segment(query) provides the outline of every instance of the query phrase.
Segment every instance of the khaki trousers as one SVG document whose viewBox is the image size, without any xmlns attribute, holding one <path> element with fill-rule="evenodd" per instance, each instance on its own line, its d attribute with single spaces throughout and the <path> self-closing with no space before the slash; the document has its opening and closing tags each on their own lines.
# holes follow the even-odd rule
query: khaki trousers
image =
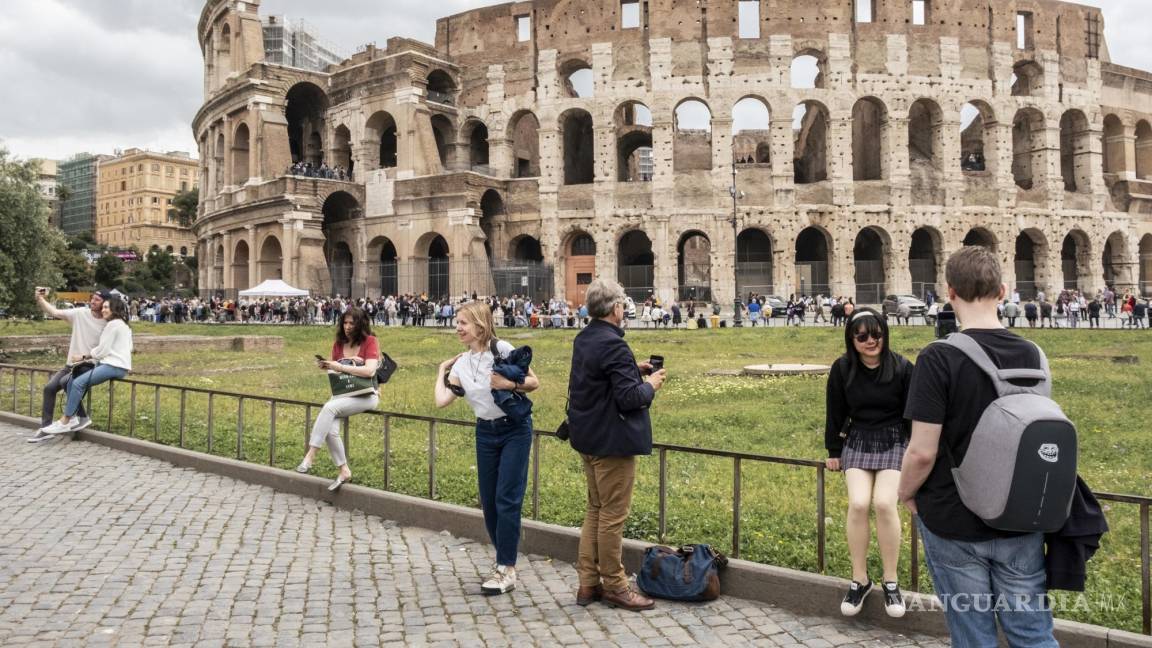
<svg viewBox="0 0 1152 648">
<path fill-rule="evenodd" d="M 599 457 L 581 454 L 588 492 L 586 514 L 582 527 L 577 568 L 581 586 L 588 587 L 602 585 L 607 591 L 619 591 L 630 586 L 622 561 L 622 540 L 624 526 L 630 511 L 635 475 L 635 457 Z"/>
</svg>

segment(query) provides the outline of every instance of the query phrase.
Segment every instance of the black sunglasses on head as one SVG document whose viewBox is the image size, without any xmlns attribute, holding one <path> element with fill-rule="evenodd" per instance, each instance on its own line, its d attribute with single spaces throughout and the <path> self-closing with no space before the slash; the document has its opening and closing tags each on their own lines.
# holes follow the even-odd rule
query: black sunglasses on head
<svg viewBox="0 0 1152 648">
<path fill-rule="evenodd" d="M 879 333 L 862 332 L 855 335 L 854 337 L 857 342 L 862 344 L 867 342 L 870 338 L 879 341 L 883 339 L 883 335 Z"/>
</svg>

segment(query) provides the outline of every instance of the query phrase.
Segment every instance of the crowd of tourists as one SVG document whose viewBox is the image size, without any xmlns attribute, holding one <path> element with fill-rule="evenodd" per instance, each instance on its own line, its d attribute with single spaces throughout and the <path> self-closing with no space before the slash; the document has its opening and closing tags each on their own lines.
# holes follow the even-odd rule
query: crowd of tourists
<svg viewBox="0 0 1152 648">
<path fill-rule="evenodd" d="M 301 161 L 293 164 L 288 170 L 288 175 L 324 179 L 344 181 L 353 181 L 352 173 L 340 165 L 330 166 L 326 163 L 322 163 L 318 166 L 314 165 L 310 162 L 305 162 Z"/>
<path fill-rule="evenodd" d="M 844 475 L 848 498 L 845 529 L 852 573 L 839 611 L 848 617 L 859 613 L 872 590 L 879 589 L 887 615 L 902 618 L 907 606 L 899 586 L 900 504 L 910 509 L 925 546 L 928 566 L 955 645 L 996 645 L 998 626 L 1011 646 L 1056 647 L 1048 589 L 1084 590 L 1084 565 L 1108 528 L 1094 495 L 1075 474 L 1075 432 L 1051 397 L 1051 377 L 1043 350 L 1005 327 L 1004 315 L 1021 301 L 1003 286 L 997 257 L 982 247 L 966 247 L 951 256 L 946 267 L 948 303 L 964 330 L 921 349 L 915 364 L 896 353 L 885 314 L 845 299 L 791 298 L 786 308 L 824 307 L 844 332 L 845 352 L 832 365 L 826 387 L 826 468 Z M 475 416 L 477 491 L 495 562 L 478 587 L 483 594 L 500 595 L 515 589 L 521 517 L 533 437 L 531 394 L 540 387 L 530 347 L 517 347 L 497 337 L 498 313 L 511 313 L 513 321 L 541 312 L 579 319 L 584 326 L 573 342 L 564 422 L 556 432 L 579 454 L 585 478 L 585 513 L 580 535 L 575 602 L 583 607 L 598 602 L 625 610 L 650 610 L 656 603 L 632 584 L 622 562 L 622 543 L 636 479 L 636 457 L 653 453 L 651 410 L 668 375 L 661 355 L 638 362 L 625 339 L 625 324 L 636 305 L 614 281 L 596 278 L 579 310 L 557 300 L 536 305 L 517 297 L 436 302 L 408 295 L 380 300 L 264 301 L 231 305 L 239 321 L 287 318 L 303 303 L 300 318 L 335 323 L 335 337 L 327 357 L 316 354 L 316 369 L 329 373 L 332 395 L 317 417 L 297 472 L 311 472 L 317 452 L 325 445 L 339 473 L 328 489 L 335 492 L 354 478 L 341 438 L 341 420 L 376 408 L 389 360 L 372 330 L 373 322 L 412 321 L 418 311 L 452 325 L 463 351 L 441 362 L 431 378 L 431 397 L 438 408 L 463 398 Z M 131 303 L 101 290 L 84 307 L 60 310 L 36 294 L 42 312 L 72 324 L 67 364 L 45 386 L 42 427 L 32 442 L 83 429 L 91 423 L 83 407 L 84 392 L 97 383 L 124 377 L 132 368 Z M 1063 311 L 1072 323 L 1086 310 L 1089 320 L 1138 312 L 1131 296 L 1092 298 L 1064 290 L 1054 299 L 1053 314 Z M 663 325 L 700 315 L 693 307 L 649 301 L 640 305 L 640 321 Z M 874 514 L 882 567 L 878 584 L 869 571 L 870 511 Z M 1044 323 L 1046 296 L 1022 302 L 1025 320 Z M 230 309 L 226 303 L 191 301 L 188 313 Z M 1002 445 L 1017 442 L 1022 460 L 1006 466 Z M 63 417 L 52 421 L 58 391 L 68 393 Z M 1045 489 L 1020 487 L 1042 470 Z M 752 294 L 746 305 L 768 303 Z M 1001 423 L 990 431 L 989 414 Z"/>
</svg>

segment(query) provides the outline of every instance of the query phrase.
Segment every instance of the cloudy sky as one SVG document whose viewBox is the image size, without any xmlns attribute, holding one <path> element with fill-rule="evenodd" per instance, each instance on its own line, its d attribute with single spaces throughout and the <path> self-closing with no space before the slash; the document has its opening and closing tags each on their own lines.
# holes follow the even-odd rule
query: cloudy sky
<svg viewBox="0 0 1152 648">
<path fill-rule="evenodd" d="M 81 151 L 109 153 L 118 148 L 139 147 L 157 150 L 195 150 L 189 124 L 202 99 L 202 63 L 195 30 L 203 0 L 0 0 L 0 85 L 6 94 L 0 104 L 0 143 L 19 157 L 64 158 Z M 309 22 L 323 38 L 349 53 L 370 41 L 383 45 L 389 36 L 404 35 L 432 43 L 436 18 L 496 2 L 489 0 L 262 0 L 261 14 L 282 14 Z M 1147 12 L 1148 0 L 1079 0 L 1083 4 L 1104 7 L 1107 36 L 1113 62 L 1152 71 L 1152 40 L 1147 37 L 1152 21 Z"/>
</svg>

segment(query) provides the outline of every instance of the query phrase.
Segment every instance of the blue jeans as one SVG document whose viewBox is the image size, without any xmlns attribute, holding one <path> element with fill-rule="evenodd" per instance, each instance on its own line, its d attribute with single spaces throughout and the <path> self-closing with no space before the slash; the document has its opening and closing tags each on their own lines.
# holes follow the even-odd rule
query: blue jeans
<svg viewBox="0 0 1152 648">
<path fill-rule="evenodd" d="M 978 542 L 950 540 L 934 534 L 916 517 L 923 540 L 928 564 L 936 591 L 944 605 L 947 623 L 954 648 L 993 648 L 997 646 L 997 619 L 1010 647 L 1059 648 L 1053 636 L 1053 619 L 1047 595 L 1042 533 Z"/>
<path fill-rule="evenodd" d="M 476 427 L 476 448 L 479 497 L 488 534 L 496 549 L 496 562 L 500 565 L 515 566 L 521 530 L 521 510 L 526 489 L 528 464 L 532 445 L 532 417 L 520 420 L 505 417 L 497 420 L 478 420 Z"/>
<path fill-rule="evenodd" d="M 80 409 L 84 396 L 90 387 L 115 379 L 122 379 L 128 374 L 127 370 L 117 367 L 100 364 L 90 371 L 74 379 L 69 383 L 67 401 L 64 412 L 65 416 L 71 417 L 76 415 Z"/>
</svg>

